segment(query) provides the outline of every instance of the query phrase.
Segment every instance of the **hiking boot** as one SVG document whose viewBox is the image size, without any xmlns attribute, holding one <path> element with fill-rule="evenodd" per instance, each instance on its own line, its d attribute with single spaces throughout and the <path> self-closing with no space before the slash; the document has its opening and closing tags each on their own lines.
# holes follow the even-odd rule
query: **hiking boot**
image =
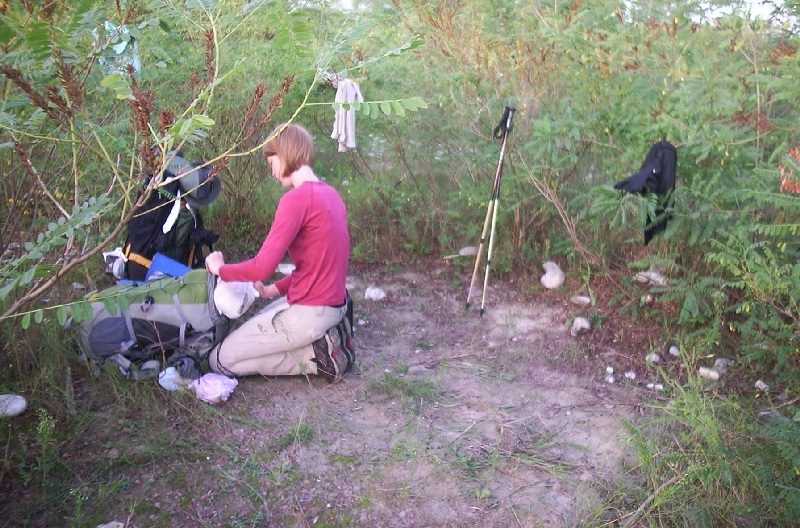
<svg viewBox="0 0 800 528">
<path fill-rule="evenodd" d="M 345 316 L 344 316 L 349 324 L 350 334 L 351 338 L 355 335 L 354 318 L 354 303 L 348 292 L 346 295 L 345 306 L 346 304 Z"/>
<path fill-rule="evenodd" d="M 311 360 L 317 364 L 317 374 L 324 377 L 331 384 L 335 379 L 336 372 L 335 363 L 328 354 L 328 346 L 326 336 L 324 336 L 312 342 L 315 357 Z"/>
<path fill-rule="evenodd" d="M 348 368 L 355 363 L 355 352 L 354 337 L 350 320 L 346 316 L 335 327 L 339 332 L 342 345 L 342 348 L 346 355 L 348 360 Z"/>
<path fill-rule="evenodd" d="M 349 356 L 342 347 L 342 340 L 340 334 L 340 330 L 335 326 L 326 332 L 325 336 L 313 342 L 312 346 L 315 353 L 314 361 L 317 363 L 318 374 L 324 377 L 328 383 L 338 383 L 350 365 Z"/>
</svg>

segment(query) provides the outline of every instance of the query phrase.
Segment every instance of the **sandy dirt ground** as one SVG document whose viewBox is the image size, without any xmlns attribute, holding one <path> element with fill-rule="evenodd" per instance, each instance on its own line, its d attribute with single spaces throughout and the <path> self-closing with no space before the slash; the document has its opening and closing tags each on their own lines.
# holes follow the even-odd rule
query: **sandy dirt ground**
<svg viewBox="0 0 800 528">
<path fill-rule="evenodd" d="M 318 378 L 243 379 L 232 398 L 222 405 L 241 419 L 224 432 L 248 457 L 228 480 L 250 479 L 254 494 L 219 503 L 220 492 L 211 490 L 206 500 L 193 500 L 193 516 L 206 525 L 238 508 L 257 516 L 267 526 L 382 526 L 386 527 L 469 526 L 597 526 L 620 515 L 605 508 L 606 501 L 635 462 L 623 422 L 638 419 L 635 387 L 606 383 L 602 357 L 572 369 L 591 353 L 569 331 L 568 321 L 581 310 L 558 299 L 572 295 L 567 289 L 542 303 L 535 291 L 527 300 L 510 285 L 490 286 L 484 316 L 475 309 L 465 310 L 465 285 L 446 264 L 437 268 L 398 272 L 361 270 L 350 277 L 348 286 L 355 299 L 357 363 L 340 384 L 330 385 Z M 366 287 L 380 288 L 387 295 L 381 300 L 363 299 Z M 228 454 L 209 459 L 222 472 L 230 463 Z M 472 303 L 480 304 L 480 290 Z"/>
</svg>

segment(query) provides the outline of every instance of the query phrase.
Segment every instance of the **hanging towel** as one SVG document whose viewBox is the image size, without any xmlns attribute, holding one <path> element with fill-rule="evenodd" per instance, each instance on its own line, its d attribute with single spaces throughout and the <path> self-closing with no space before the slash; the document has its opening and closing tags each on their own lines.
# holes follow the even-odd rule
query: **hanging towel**
<svg viewBox="0 0 800 528">
<path fill-rule="evenodd" d="M 339 104 L 335 109 L 335 115 L 333 129 L 331 138 L 337 140 L 339 144 L 338 151 L 342 152 L 356 147 L 355 132 L 355 118 L 356 112 L 351 105 L 348 110 Z M 335 103 L 342 103 L 363 102 L 363 97 L 357 83 L 351 80 L 337 76 L 333 82 L 337 89 L 335 97 Z"/>
</svg>

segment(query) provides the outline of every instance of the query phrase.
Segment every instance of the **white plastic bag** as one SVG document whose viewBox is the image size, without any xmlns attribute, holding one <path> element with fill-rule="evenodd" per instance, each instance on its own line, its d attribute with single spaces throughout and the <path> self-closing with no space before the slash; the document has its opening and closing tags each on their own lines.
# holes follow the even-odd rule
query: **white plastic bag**
<svg viewBox="0 0 800 528">
<path fill-rule="evenodd" d="M 239 317 L 248 310 L 258 295 L 257 291 L 251 282 L 227 282 L 219 280 L 214 292 L 214 302 L 219 312 L 229 318 L 234 319 Z"/>
<path fill-rule="evenodd" d="M 215 373 L 208 373 L 189 383 L 188 388 L 194 392 L 199 399 L 211 404 L 215 404 L 227 400 L 234 389 L 238 384 L 237 380 Z"/>
<path fill-rule="evenodd" d="M 102 256 L 105 263 L 105 271 L 117 279 L 121 279 L 125 278 L 125 266 L 127 259 L 122 248 L 117 246 L 113 251 L 107 252 L 103 252 Z"/>
</svg>

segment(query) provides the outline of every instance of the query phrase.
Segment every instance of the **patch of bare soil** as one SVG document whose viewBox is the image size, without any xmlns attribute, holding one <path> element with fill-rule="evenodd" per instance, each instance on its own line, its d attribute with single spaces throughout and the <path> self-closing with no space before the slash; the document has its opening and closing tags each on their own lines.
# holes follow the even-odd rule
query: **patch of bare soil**
<svg viewBox="0 0 800 528">
<path fill-rule="evenodd" d="M 259 453 L 283 434 L 284 442 L 263 461 L 260 500 L 239 498 L 239 509 L 260 508 L 265 525 L 314 526 L 580 526 L 599 519 L 606 491 L 613 486 L 633 457 L 626 446 L 623 420 L 634 419 L 632 390 L 603 383 L 604 370 L 597 366 L 576 373 L 565 367 L 581 354 L 578 339 L 570 335 L 567 324 L 573 310 L 565 303 L 524 301 L 507 286 L 492 286 L 484 315 L 465 310 L 465 294 L 443 265 L 437 270 L 355 273 L 348 286 L 356 301 L 357 365 L 340 385 L 329 385 L 320 379 L 245 379 L 224 407 L 249 419 L 231 432 L 244 452 Z M 388 295 L 378 302 L 363 298 L 367 286 L 380 287 Z M 222 504 L 208 506 L 205 515 L 217 515 Z M 314 438 L 303 440 L 303 431 L 311 430 Z"/>
</svg>

